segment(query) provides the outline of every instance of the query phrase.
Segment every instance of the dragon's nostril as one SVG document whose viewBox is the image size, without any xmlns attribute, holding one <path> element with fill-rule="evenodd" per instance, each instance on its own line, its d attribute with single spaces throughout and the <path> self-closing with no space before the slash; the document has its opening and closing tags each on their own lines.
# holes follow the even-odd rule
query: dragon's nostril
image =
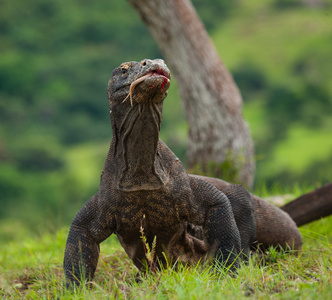
<svg viewBox="0 0 332 300">
<path fill-rule="evenodd" d="M 141 64 L 142 66 L 146 66 L 146 61 L 145 60 L 141 62 Z"/>
</svg>

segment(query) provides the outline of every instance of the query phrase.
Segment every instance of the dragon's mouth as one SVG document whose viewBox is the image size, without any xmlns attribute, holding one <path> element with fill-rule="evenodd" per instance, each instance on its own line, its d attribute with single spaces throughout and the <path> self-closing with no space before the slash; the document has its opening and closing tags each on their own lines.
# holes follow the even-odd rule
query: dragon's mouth
<svg viewBox="0 0 332 300">
<path fill-rule="evenodd" d="M 163 91 L 163 89 L 166 83 L 168 83 L 170 80 L 170 74 L 161 69 L 154 69 L 156 70 L 151 70 L 144 75 L 140 77 L 131 83 L 129 92 L 125 99 L 122 101 L 125 102 L 128 98 L 129 97 L 130 98 L 131 106 L 133 106 L 133 102 L 132 95 L 133 91 L 137 84 L 138 84 L 146 79 L 151 77 L 158 76 L 163 77 L 163 81 L 161 84 L 161 91 Z"/>
<path fill-rule="evenodd" d="M 170 75 L 163 70 L 161 69 L 155 69 L 157 70 L 153 70 L 147 73 L 147 74 L 151 74 L 151 76 L 161 76 L 166 77 L 169 81 L 170 79 Z"/>
</svg>

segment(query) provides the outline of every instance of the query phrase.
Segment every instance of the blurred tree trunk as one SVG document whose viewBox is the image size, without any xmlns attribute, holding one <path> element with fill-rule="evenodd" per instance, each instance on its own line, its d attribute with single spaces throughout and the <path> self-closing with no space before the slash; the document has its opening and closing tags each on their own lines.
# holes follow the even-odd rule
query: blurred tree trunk
<svg viewBox="0 0 332 300">
<path fill-rule="evenodd" d="M 219 167 L 232 168 L 237 175 L 236 181 L 252 186 L 255 166 L 253 145 L 248 127 L 242 116 L 242 100 L 241 95 L 233 79 L 220 59 L 207 33 L 194 8 L 189 0 L 128 0 L 139 14 L 159 46 L 179 86 L 180 94 L 183 101 L 190 130 L 188 141 L 187 156 L 188 168 L 194 168 L 198 165 L 204 171 L 216 176 L 223 174 Z"/>
</svg>

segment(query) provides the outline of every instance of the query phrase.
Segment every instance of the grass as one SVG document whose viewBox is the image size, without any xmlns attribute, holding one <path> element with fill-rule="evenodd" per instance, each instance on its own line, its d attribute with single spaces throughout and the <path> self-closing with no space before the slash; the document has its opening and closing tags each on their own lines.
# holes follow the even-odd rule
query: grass
<svg viewBox="0 0 332 300">
<path fill-rule="evenodd" d="M 209 265 L 200 265 L 193 267 L 180 267 L 177 271 L 171 268 L 145 275 L 138 284 L 135 280 L 137 271 L 121 247 L 115 236 L 111 237 L 101 245 L 101 253 L 94 281 L 88 286 L 83 286 L 73 291 L 64 290 L 64 277 L 62 267 L 63 253 L 68 232 L 68 228 L 64 228 L 53 234 L 46 233 L 38 237 L 27 237 L 15 240 L 3 245 L 0 251 L 0 297 L 7 299 L 100 299 L 104 298 L 135 299 L 245 299 L 312 299 L 319 294 L 320 299 L 330 299 L 332 295 L 332 216 L 301 227 L 304 243 L 302 252 L 297 256 L 293 254 L 278 252 L 272 248 L 263 256 L 253 254 L 248 263 L 241 266 L 236 276 L 232 276 L 223 272 L 217 273 L 211 272 Z"/>
</svg>

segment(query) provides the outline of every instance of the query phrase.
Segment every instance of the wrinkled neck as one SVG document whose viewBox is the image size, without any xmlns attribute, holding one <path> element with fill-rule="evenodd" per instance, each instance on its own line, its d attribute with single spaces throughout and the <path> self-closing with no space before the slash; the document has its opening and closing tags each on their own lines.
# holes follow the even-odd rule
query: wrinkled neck
<svg viewBox="0 0 332 300">
<path fill-rule="evenodd" d="M 161 112 L 155 104 L 145 104 L 134 107 L 129 110 L 118 130 L 117 135 L 117 141 L 115 151 L 115 156 L 118 167 L 118 185 L 121 190 L 144 190 L 159 189 L 165 184 L 167 175 L 163 170 L 162 163 L 158 155 L 159 134 L 161 119 Z"/>
</svg>

